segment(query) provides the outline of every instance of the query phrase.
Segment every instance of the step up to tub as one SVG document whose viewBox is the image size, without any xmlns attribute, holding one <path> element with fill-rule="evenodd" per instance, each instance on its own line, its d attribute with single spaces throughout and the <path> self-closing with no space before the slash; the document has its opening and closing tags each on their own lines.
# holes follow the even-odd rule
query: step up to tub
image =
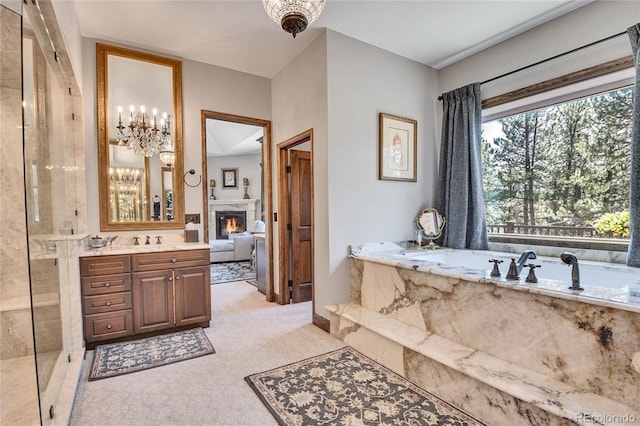
<svg viewBox="0 0 640 426">
<path fill-rule="evenodd" d="M 387 339 L 483 383 L 531 404 L 551 414 L 578 422 L 582 419 L 587 423 L 593 423 L 588 419 L 601 418 L 619 413 L 640 419 L 633 408 L 627 406 L 593 393 L 582 392 L 567 384 L 503 360 L 488 354 L 454 342 L 432 333 L 353 303 L 326 306 L 331 313 L 367 329 Z"/>
</svg>

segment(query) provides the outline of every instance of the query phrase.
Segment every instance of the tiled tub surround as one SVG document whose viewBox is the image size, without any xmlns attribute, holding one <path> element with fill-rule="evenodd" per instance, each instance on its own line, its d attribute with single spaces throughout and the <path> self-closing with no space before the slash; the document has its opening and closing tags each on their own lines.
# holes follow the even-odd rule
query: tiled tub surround
<svg viewBox="0 0 640 426">
<path fill-rule="evenodd" d="M 527 269 L 522 270 L 520 281 L 490 280 L 487 270 L 435 263 L 426 260 L 425 250 L 404 250 L 392 243 L 358 248 L 351 257 L 351 302 L 327 307 L 331 313 L 331 333 L 361 351 L 450 402 L 491 424 L 538 424 L 605 423 L 640 422 L 640 303 L 629 300 L 608 300 L 577 294 L 559 287 L 559 282 L 541 279 L 538 284 L 524 283 Z M 507 268 L 503 262 L 501 270 L 504 278 Z"/>
</svg>

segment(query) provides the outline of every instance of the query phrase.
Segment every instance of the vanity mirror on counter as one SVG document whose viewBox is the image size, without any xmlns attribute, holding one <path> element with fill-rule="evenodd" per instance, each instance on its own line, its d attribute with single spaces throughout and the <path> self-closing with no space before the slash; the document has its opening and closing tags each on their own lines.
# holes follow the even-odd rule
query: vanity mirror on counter
<svg viewBox="0 0 640 426">
<path fill-rule="evenodd" d="M 182 94 L 182 63 L 178 60 L 104 44 L 96 43 L 97 81 L 98 143 L 98 166 L 100 209 L 100 231 L 167 229 L 184 229 L 184 195 L 183 186 L 179 184 L 183 175 Z"/>
<path fill-rule="evenodd" d="M 419 235 L 422 239 L 426 239 L 428 241 L 427 246 L 434 249 L 438 247 L 433 241 L 438 239 L 442 234 L 446 222 L 444 217 L 434 208 L 426 208 L 417 216 L 416 220 L 419 231 Z M 417 243 L 422 247 L 422 242 L 420 241 Z"/>
</svg>

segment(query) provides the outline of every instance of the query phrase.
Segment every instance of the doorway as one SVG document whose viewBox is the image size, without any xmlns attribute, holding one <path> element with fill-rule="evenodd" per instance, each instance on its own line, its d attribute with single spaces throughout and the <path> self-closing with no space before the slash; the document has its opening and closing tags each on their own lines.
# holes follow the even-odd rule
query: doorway
<svg viewBox="0 0 640 426">
<path fill-rule="evenodd" d="M 275 300 L 273 278 L 272 210 L 271 137 L 271 121 L 207 110 L 201 110 L 202 158 L 203 180 L 208 183 L 202 186 L 203 202 L 203 233 L 205 242 L 216 238 L 216 232 L 210 232 L 211 226 L 216 227 L 215 220 L 210 220 L 210 206 L 226 200 L 235 205 L 237 200 L 253 204 L 252 200 L 256 200 L 256 204 L 248 208 L 246 229 L 254 232 L 259 221 L 263 223 L 264 231 L 264 258 L 261 258 L 261 264 L 266 264 L 264 292 L 267 301 L 271 302 Z M 210 167 L 211 157 L 217 157 L 216 167 Z M 251 155 L 257 159 L 251 164 L 246 162 Z M 220 162 L 218 157 L 226 157 L 227 161 Z"/>
<path fill-rule="evenodd" d="M 313 144 L 313 133 L 311 129 L 278 144 L 278 206 L 281 217 L 278 229 L 279 245 L 279 303 L 282 304 L 312 301 L 312 312 L 315 312 L 314 299 L 314 276 L 313 211 L 313 164 L 312 160 Z"/>
</svg>

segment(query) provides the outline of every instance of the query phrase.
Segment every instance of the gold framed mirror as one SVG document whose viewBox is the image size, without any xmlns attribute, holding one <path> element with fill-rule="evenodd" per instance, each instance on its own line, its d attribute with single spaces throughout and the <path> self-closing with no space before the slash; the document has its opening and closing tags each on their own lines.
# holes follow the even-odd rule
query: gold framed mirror
<svg viewBox="0 0 640 426">
<path fill-rule="evenodd" d="M 179 229 L 184 228 L 184 187 L 180 184 L 183 174 L 182 95 L 182 63 L 178 60 L 105 44 L 96 43 L 97 83 L 98 169 L 100 205 L 100 231 Z M 165 164 L 160 157 L 160 151 L 174 151 L 172 165 Z M 160 212 L 156 211 L 158 199 L 161 204 Z M 141 136 L 142 129 L 149 129 Z"/>
</svg>

